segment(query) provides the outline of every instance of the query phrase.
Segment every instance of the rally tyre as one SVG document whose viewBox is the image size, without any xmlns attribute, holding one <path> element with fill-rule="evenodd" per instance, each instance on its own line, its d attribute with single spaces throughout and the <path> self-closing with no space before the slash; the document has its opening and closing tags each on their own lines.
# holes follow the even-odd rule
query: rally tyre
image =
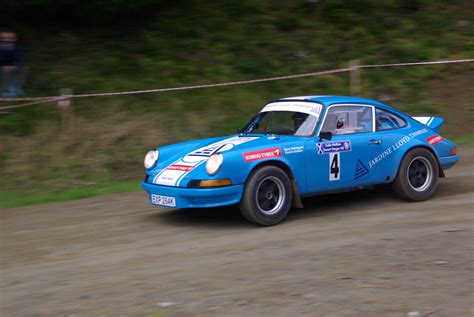
<svg viewBox="0 0 474 317">
<path fill-rule="evenodd" d="M 422 148 L 415 148 L 406 154 L 402 161 L 396 178 L 393 184 L 393 188 L 398 197 L 410 201 L 422 201 L 431 197 L 435 192 L 437 186 L 439 175 L 439 170 L 437 161 L 435 157 L 428 149 Z"/>
<path fill-rule="evenodd" d="M 248 179 L 245 186 L 243 197 L 239 206 L 242 214 L 247 220 L 255 224 L 266 226 L 274 225 L 282 221 L 286 216 L 290 208 L 293 194 L 290 180 L 287 174 L 279 168 L 274 166 L 264 166 L 255 170 Z"/>
</svg>

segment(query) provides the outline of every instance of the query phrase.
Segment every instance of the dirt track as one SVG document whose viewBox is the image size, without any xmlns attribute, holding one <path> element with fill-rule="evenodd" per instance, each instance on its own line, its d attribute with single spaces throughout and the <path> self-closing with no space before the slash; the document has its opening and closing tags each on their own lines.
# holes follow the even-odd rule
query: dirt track
<svg viewBox="0 0 474 317">
<path fill-rule="evenodd" d="M 149 207 L 144 193 L 118 194 L 75 201 L 2 210 L 1 247 L 1 316 L 143 316 L 154 311 L 157 316 L 406 316 L 411 312 L 419 312 L 419 316 L 472 316 L 474 312 L 473 254 L 474 146 L 461 149 L 462 163 L 447 172 L 447 178 L 441 180 L 436 197 L 423 203 L 399 202 L 386 188 L 310 198 L 304 201 L 305 209 L 292 211 L 287 221 L 277 226 L 262 228 L 246 224 L 235 207 L 204 210 L 168 210 Z"/>
</svg>

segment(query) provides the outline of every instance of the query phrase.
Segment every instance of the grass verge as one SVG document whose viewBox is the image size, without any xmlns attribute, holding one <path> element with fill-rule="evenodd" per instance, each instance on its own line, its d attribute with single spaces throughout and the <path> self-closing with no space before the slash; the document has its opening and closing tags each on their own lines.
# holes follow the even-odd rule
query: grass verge
<svg viewBox="0 0 474 317">
<path fill-rule="evenodd" d="M 12 191 L 0 192 L 0 208 L 9 208 L 37 204 L 53 202 L 65 201 L 114 193 L 136 191 L 140 190 L 140 180 L 126 181 L 111 183 L 97 183 L 92 185 L 73 188 L 66 191 L 53 193 L 49 192 L 38 193 L 36 192 L 30 193 L 19 191 Z"/>
<path fill-rule="evenodd" d="M 468 135 L 457 137 L 452 138 L 452 141 L 458 145 L 456 146 L 460 146 L 470 144 L 474 144 L 474 134 L 470 135 Z"/>
</svg>

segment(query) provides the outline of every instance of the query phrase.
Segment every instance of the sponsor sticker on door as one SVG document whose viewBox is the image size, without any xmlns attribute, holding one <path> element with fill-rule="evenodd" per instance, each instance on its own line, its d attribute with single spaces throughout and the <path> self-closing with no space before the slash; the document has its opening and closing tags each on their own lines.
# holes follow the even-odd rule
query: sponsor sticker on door
<svg viewBox="0 0 474 317">
<path fill-rule="evenodd" d="M 341 141 L 335 141 L 331 142 L 317 143 L 317 148 L 318 154 L 324 154 L 338 152 L 344 152 L 351 151 L 351 144 L 350 140 L 345 140 Z"/>
<path fill-rule="evenodd" d="M 244 161 L 247 162 L 251 162 L 270 158 L 281 157 L 282 153 L 281 148 L 269 148 L 271 149 L 258 150 L 249 152 L 245 152 L 243 153 Z"/>
<path fill-rule="evenodd" d="M 356 180 L 360 178 L 361 178 L 369 173 L 369 171 L 368 169 L 359 158 L 357 161 L 357 162 L 354 179 Z"/>
<path fill-rule="evenodd" d="M 340 160 L 340 154 L 339 152 L 335 152 L 333 153 L 329 153 L 329 181 L 335 181 L 340 180 L 341 163 Z"/>
</svg>

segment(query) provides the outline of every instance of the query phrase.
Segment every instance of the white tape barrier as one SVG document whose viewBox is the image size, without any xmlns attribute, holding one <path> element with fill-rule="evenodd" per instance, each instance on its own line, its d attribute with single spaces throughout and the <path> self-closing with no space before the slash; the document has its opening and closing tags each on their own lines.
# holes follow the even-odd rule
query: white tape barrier
<svg viewBox="0 0 474 317">
<path fill-rule="evenodd" d="M 219 87 L 274 81 L 292 79 L 296 78 L 309 77 L 346 72 L 351 71 L 357 68 L 397 67 L 406 66 L 431 65 L 442 64 L 461 63 L 474 62 L 474 59 L 460 59 L 456 60 L 445 60 L 421 62 L 414 62 L 387 64 L 363 65 L 353 66 L 346 68 L 337 69 L 299 74 L 283 76 L 238 81 L 221 83 L 197 85 L 179 87 L 165 88 L 131 91 L 118 92 L 81 94 L 68 96 L 67 98 L 75 98 L 96 97 L 105 96 L 128 95 L 153 93 L 175 91 Z M 64 96 L 48 96 L 44 97 L 14 98 L 0 98 L 0 102 L 34 101 L 36 102 L 0 107 L 0 110 L 3 110 L 22 107 L 64 99 Z"/>
<path fill-rule="evenodd" d="M 398 63 L 390 64 L 381 64 L 369 65 L 365 65 L 355 66 L 358 68 L 376 68 L 391 67 L 410 66 L 429 65 L 446 64 L 459 63 L 474 62 L 474 59 L 459 59 L 457 60 L 441 60 L 437 61 L 417 62 Z"/>
<path fill-rule="evenodd" d="M 9 110 L 11 109 L 24 107 L 34 105 L 45 103 L 47 103 L 57 101 L 63 99 L 65 99 L 61 97 L 56 98 L 44 99 L 43 99 L 27 103 L 5 106 L 0 107 L 0 111 L 3 110 Z"/>
</svg>

